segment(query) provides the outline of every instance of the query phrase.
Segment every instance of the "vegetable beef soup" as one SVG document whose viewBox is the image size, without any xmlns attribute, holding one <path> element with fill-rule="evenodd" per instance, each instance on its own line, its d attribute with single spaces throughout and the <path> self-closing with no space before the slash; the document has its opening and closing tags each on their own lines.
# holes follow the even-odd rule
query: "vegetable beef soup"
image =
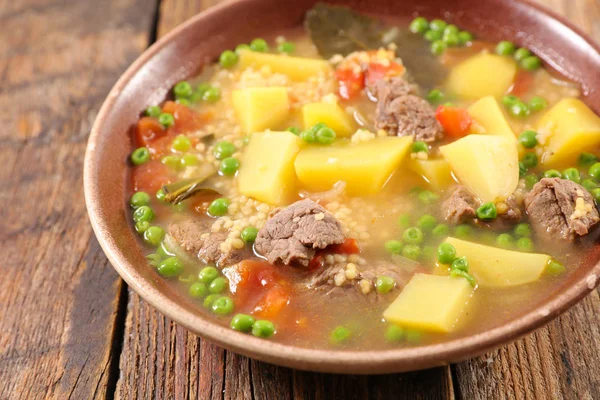
<svg viewBox="0 0 600 400">
<path fill-rule="evenodd" d="M 440 342 L 492 328 L 526 312 L 557 291 L 568 275 L 590 261 L 599 217 L 596 204 L 600 199 L 600 164 L 597 157 L 600 140 L 600 118 L 581 101 L 579 87 L 544 68 L 538 57 L 510 42 L 488 43 L 446 21 L 417 18 L 407 24 L 368 17 L 344 8 L 319 5 L 307 13 L 304 29 L 279 32 L 268 40 L 255 38 L 223 53 L 195 77 L 175 84 L 168 100 L 149 107 L 134 128 L 128 205 L 132 223 L 152 268 L 201 313 L 234 330 L 275 341 L 314 348 L 382 349 Z"/>
</svg>

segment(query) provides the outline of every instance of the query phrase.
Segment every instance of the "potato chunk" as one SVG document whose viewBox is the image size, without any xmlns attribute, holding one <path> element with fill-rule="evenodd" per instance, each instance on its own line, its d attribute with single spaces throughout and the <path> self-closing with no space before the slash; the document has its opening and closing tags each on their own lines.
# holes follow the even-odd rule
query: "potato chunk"
<svg viewBox="0 0 600 400">
<path fill-rule="evenodd" d="M 467 110 L 474 120 L 472 126 L 471 133 L 479 133 L 493 135 L 502 135 L 516 140 L 516 137 L 507 120 L 497 100 L 492 96 L 487 96 L 480 99 L 469 107 Z"/>
<path fill-rule="evenodd" d="M 448 91 L 461 98 L 468 99 L 477 99 L 486 96 L 500 97 L 508 90 L 513 83 L 517 70 L 516 62 L 510 57 L 486 53 L 480 53 L 467 59 L 451 69 L 446 85 Z"/>
<path fill-rule="evenodd" d="M 233 91 L 232 100 L 236 114 L 245 133 L 250 133 L 263 131 L 267 129 L 276 129 L 281 127 L 289 115 L 290 109 L 287 88 L 283 87 L 257 87 L 255 88 L 249 88 Z"/>
<path fill-rule="evenodd" d="M 411 137 L 380 137 L 364 143 L 356 144 L 344 144 L 328 146 L 309 146 L 302 149 L 298 155 L 294 164 L 297 176 L 301 182 L 308 190 L 321 191 L 330 189 L 334 183 L 341 180 L 347 182 L 346 190 L 351 194 L 376 194 L 382 189 L 385 183 L 407 155 L 412 139 Z"/>
<path fill-rule="evenodd" d="M 264 66 L 268 66 L 272 72 L 284 74 L 293 80 L 300 81 L 322 74 L 329 74 L 332 70 L 330 65 L 326 60 L 314 59 L 271 54 L 251 51 L 242 51 L 239 57 L 239 61 L 238 65 L 242 68 L 252 67 L 259 68 Z"/>
<path fill-rule="evenodd" d="M 473 291 L 473 287 L 463 278 L 454 278 L 446 276 L 430 275 L 418 273 L 414 275 L 398 296 L 382 314 L 387 321 L 404 326 L 421 330 L 445 333 L 452 331 L 461 314 L 464 310 Z"/>
<path fill-rule="evenodd" d="M 346 137 L 351 135 L 355 130 L 355 124 L 351 116 L 346 113 L 337 103 L 320 102 L 306 104 L 302 107 L 302 111 L 304 128 L 305 130 L 318 123 L 323 123 L 335 131 L 337 137 Z"/>
<path fill-rule="evenodd" d="M 544 165 L 551 168 L 574 164 L 577 157 L 582 151 L 594 148 L 600 144 L 600 118 L 581 100 L 573 98 L 566 98 L 559 102 L 544 114 L 537 124 L 538 139 L 543 146 L 544 151 L 541 160 Z"/>
<path fill-rule="evenodd" d="M 520 285 L 532 282 L 540 278 L 551 258 L 549 255 L 532 253 L 525 253 L 487 246 L 450 237 L 445 242 L 453 245 L 456 249 L 459 256 L 465 256 L 468 260 L 471 272 L 478 281 L 478 285 L 497 287 L 507 287 Z"/>
<path fill-rule="evenodd" d="M 254 133 L 251 137 L 243 156 L 238 174 L 238 184 L 240 193 L 266 203 L 275 204 L 280 204 L 290 199 L 295 191 L 295 186 L 294 160 L 301 146 L 301 138 L 289 132 L 265 132 L 263 133 Z"/>
<path fill-rule="evenodd" d="M 451 175 L 451 171 L 449 163 L 444 159 L 435 159 L 429 160 L 411 159 L 408 164 L 410 169 L 418 174 L 431 185 L 432 188 L 439 191 L 444 189 L 454 182 L 454 180 Z"/>
<path fill-rule="evenodd" d="M 517 186 L 519 177 L 517 143 L 506 136 L 478 135 L 469 135 L 450 144 L 440 147 L 440 151 L 449 164 L 452 170 L 461 183 L 465 185 L 484 202 L 493 201 L 506 198 L 511 195 Z"/>
</svg>

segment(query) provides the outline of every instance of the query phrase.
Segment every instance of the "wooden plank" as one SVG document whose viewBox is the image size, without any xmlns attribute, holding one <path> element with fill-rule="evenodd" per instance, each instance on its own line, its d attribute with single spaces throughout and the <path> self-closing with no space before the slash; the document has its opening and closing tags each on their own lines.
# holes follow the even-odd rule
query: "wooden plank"
<svg viewBox="0 0 600 400">
<path fill-rule="evenodd" d="M 198 338 L 162 316 L 143 301 L 135 293 L 130 292 L 123 348 L 120 365 L 121 377 L 117 384 L 116 397 L 120 399 L 142 399 L 154 396 L 159 399 L 178 398 L 178 393 L 184 397 L 208 399 L 268 398 L 277 399 L 297 398 L 302 399 L 361 399 L 394 397 L 403 394 L 405 398 L 449 399 L 454 397 L 449 367 L 407 374 L 384 375 L 371 377 L 322 374 L 296 371 L 260 362 L 226 351 Z M 161 3 L 157 33 L 161 36 L 196 13 L 222 1 L 170 0 Z"/>
<path fill-rule="evenodd" d="M 96 113 L 110 88 L 122 72 L 145 49 L 153 12 L 144 0 L 126 0 L 97 2 L 30 0 L 16 2 L 0 0 L 0 126 L 0 148 L 2 193 L 0 197 L 0 256 L 3 274 L 0 285 L 0 398 L 61 398 L 104 398 L 116 381 L 109 368 L 116 365 L 110 349 L 120 342 L 121 333 L 118 323 L 119 297 L 123 286 L 93 237 L 84 204 L 82 185 L 82 164 L 87 137 Z"/>
</svg>

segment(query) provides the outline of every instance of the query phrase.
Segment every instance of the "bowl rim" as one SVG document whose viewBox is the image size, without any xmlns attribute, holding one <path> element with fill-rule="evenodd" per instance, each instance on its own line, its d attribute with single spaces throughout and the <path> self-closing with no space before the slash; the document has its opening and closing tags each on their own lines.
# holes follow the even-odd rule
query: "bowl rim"
<svg viewBox="0 0 600 400">
<path fill-rule="evenodd" d="M 169 32 L 146 49 L 121 76 L 111 90 L 98 113 L 92 127 L 85 152 L 83 178 L 85 202 L 93 230 L 102 249 L 115 269 L 125 282 L 145 300 L 164 315 L 198 335 L 235 352 L 260 360 L 300 369 L 325 372 L 369 374 L 373 373 L 398 372 L 445 365 L 472 357 L 509 343 L 540 327 L 568 309 L 590 292 L 600 283 L 600 262 L 545 304 L 503 325 L 475 334 L 439 343 L 415 347 L 380 350 L 356 350 L 314 349 L 272 342 L 234 331 L 204 316 L 190 311 L 151 285 L 142 283 L 147 279 L 136 270 L 113 239 L 108 228 L 102 221 L 102 200 L 96 184 L 93 179 L 100 166 L 93 163 L 96 145 L 103 130 L 104 119 L 110 114 L 120 92 L 147 62 L 182 33 L 192 28 L 200 20 L 212 18 L 217 14 L 233 12 L 240 5 L 257 2 L 255 0 L 235 0 L 222 3 L 192 17 Z M 600 47 L 585 33 L 561 16 L 536 3 L 526 0 L 508 0 L 513 3 L 521 3 L 561 23 L 587 42 L 600 55 Z"/>
</svg>

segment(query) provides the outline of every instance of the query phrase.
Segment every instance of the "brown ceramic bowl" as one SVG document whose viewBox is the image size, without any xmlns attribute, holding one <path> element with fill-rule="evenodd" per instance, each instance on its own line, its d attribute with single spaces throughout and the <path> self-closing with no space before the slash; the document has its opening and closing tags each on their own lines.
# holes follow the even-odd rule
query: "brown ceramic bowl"
<svg viewBox="0 0 600 400">
<path fill-rule="evenodd" d="M 515 340 L 550 321 L 574 304 L 597 286 L 600 269 L 599 264 L 581 268 L 549 299 L 532 311 L 528 311 L 505 324 L 481 333 L 443 343 L 395 350 L 367 351 L 318 350 L 289 346 L 239 333 L 215 323 L 197 312 L 166 285 L 162 278 L 149 268 L 127 220 L 125 185 L 128 153 L 131 149 L 129 130 L 143 109 L 162 100 L 174 83 L 193 74 L 205 63 L 215 59 L 221 51 L 275 30 L 297 26 L 302 23 L 304 13 L 314 4 L 315 0 L 243 0 L 222 5 L 196 16 L 167 35 L 147 50 L 124 74 L 109 94 L 92 129 L 85 158 L 84 180 L 86 203 L 94 231 L 103 249 L 119 274 L 143 298 L 168 317 L 203 337 L 231 350 L 254 358 L 286 366 L 316 371 L 363 374 L 406 371 L 441 365 L 465 359 Z M 507 39 L 532 49 L 549 65 L 568 77 L 582 84 L 585 94 L 584 99 L 596 112 L 600 112 L 600 95 L 596 90 L 599 85 L 600 49 L 583 33 L 561 18 L 533 4 L 515 0 L 464 0 L 452 1 L 430 0 L 355 0 L 343 2 L 359 11 L 395 17 L 408 20 L 418 14 L 430 18 L 441 17 L 475 33 L 479 37 L 491 40 Z"/>
</svg>

